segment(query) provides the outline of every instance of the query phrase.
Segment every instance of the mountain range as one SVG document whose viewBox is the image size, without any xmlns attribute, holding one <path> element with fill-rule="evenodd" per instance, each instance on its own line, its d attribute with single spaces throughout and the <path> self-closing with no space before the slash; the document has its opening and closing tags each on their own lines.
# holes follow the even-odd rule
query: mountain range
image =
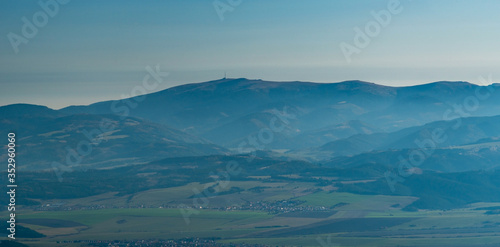
<svg viewBox="0 0 500 247">
<path fill-rule="evenodd" d="M 451 109 L 453 112 L 446 117 L 450 118 L 474 116 L 487 116 L 500 115 L 500 92 L 494 90 L 499 84 L 494 84 L 488 87 L 482 87 L 464 82 L 439 82 L 409 87 L 390 87 L 359 81 L 348 81 L 336 83 L 284 82 L 241 79 L 225 79 L 179 86 L 150 94 L 140 99 L 134 98 L 128 100 L 138 102 L 136 107 L 130 109 L 130 115 L 166 125 L 204 138 L 228 148 L 235 148 L 241 143 L 241 139 L 257 132 L 268 123 L 273 111 L 281 111 L 285 108 L 297 118 L 290 121 L 283 132 L 275 133 L 275 140 L 269 144 L 269 148 L 278 148 L 293 149 L 317 146 L 355 134 L 368 134 L 376 132 L 390 132 L 435 121 L 443 120 L 444 113 Z M 113 107 L 127 102 L 105 101 L 86 106 L 72 106 L 59 110 L 67 114 L 85 113 L 90 114 L 113 114 Z M 479 91 L 481 95 L 489 95 L 478 100 L 478 106 L 462 115 L 454 113 L 454 106 L 458 105 L 464 107 L 470 97 L 476 97 Z"/>
<path fill-rule="evenodd" d="M 435 148 L 456 151 L 459 146 L 471 145 L 478 142 L 491 144 L 488 148 L 493 149 L 500 134 L 500 128 L 496 124 L 500 118 L 500 90 L 496 90 L 500 84 L 480 86 L 464 82 L 440 82 L 408 87 L 392 87 L 359 81 L 349 81 L 334 83 L 286 82 L 239 79 L 224 79 L 178 86 L 154 93 L 121 100 L 106 101 L 84 106 L 70 106 L 56 111 L 43 106 L 19 104 L 0 107 L 1 124 L 2 130 L 17 132 L 22 163 L 31 169 L 48 169 L 52 162 L 68 163 L 68 154 L 88 141 L 92 144 L 92 152 L 81 157 L 80 163 L 93 167 L 111 167 L 121 165 L 139 164 L 170 157 L 235 154 L 254 149 L 267 150 L 280 159 L 300 159 L 325 162 L 344 156 L 352 160 L 359 155 L 417 148 L 416 140 L 425 140 L 432 137 L 432 131 L 440 129 L 447 135 L 446 141 L 437 144 Z M 99 131 L 104 118 L 115 127 L 96 135 L 99 141 L 91 140 L 84 133 Z M 250 144 L 252 139 L 258 143 Z"/>
</svg>

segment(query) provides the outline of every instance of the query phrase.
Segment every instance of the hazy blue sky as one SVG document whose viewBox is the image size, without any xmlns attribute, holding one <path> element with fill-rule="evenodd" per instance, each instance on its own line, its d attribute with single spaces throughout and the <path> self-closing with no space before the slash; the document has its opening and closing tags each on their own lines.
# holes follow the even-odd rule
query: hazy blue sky
<svg viewBox="0 0 500 247">
<path fill-rule="evenodd" d="M 47 105 L 54 108 L 75 104 L 86 104 L 107 99 L 116 99 L 141 83 L 142 79 L 147 73 L 144 68 L 158 64 L 170 74 L 158 90 L 185 83 L 206 81 L 221 78 L 226 70 L 229 77 L 242 77 L 284 81 L 295 80 L 330 82 L 357 79 L 388 85 L 410 85 L 442 80 L 462 80 L 476 83 L 479 76 L 495 75 L 500 62 L 500 49 L 498 45 L 500 38 L 500 1 L 440 1 L 430 0 L 418 1 L 400 0 L 402 13 L 392 15 L 390 23 L 380 31 L 360 53 L 352 55 L 352 61 L 348 64 L 340 48 L 342 41 L 353 45 L 356 27 L 363 29 L 374 18 L 370 12 L 386 10 L 389 0 L 342 1 L 326 0 L 244 0 L 231 11 L 224 14 L 224 20 L 220 19 L 212 0 L 74 0 L 60 6 L 59 12 L 47 22 L 28 43 L 18 45 L 19 52 L 15 53 L 8 38 L 9 32 L 22 36 L 23 16 L 31 21 L 42 8 L 37 1 L 20 0 L 16 1 L 0 0 L 0 105 L 23 102 Z"/>
</svg>

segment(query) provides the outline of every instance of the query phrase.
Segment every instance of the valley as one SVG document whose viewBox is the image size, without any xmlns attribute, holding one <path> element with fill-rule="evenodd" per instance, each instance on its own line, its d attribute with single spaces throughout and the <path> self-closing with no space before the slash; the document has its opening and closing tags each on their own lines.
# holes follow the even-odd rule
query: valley
<svg viewBox="0 0 500 247">
<path fill-rule="evenodd" d="M 102 102 L 87 106 L 74 106 L 58 110 L 40 106 L 22 104 L 0 107 L 0 116 L 11 116 L 0 121 L 3 130 L 18 130 L 17 213 L 19 242 L 31 246 L 124 246 L 141 240 L 153 245 L 242 246 L 471 246 L 479 242 L 486 246 L 499 245 L 500 215 L 500 179 L 498 143 L 500 137 L 498 97 L 485 98 L 470 116 L 443 120 L 442 113 L 478 90 L 496 93 L 494 84 L 486 88 L 464 83 L 439 82 L 421 86 L 395 88 L 357 81 L 326 84 L 295 82 L 270 82 L 242 79 L 224 79 L 210 82 L 183 85 L 148 95 L 128 116 L 115 116 L 109 107 L 117 102 Z M 436 89 L 442 90 L 438 101 L 435 94 Z"/>
</svg>

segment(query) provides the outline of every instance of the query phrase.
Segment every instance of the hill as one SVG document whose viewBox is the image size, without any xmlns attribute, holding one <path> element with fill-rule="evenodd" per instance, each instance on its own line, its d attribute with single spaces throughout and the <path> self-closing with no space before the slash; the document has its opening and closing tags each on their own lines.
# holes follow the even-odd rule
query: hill
<svg viewBox="0 0 500 247">
<path fill-rule="evenodd" d="M 443 119 L 443 114 L 457 105 L 464 105 L 469 97 L 482 96 L 478 106 L 472 111 L 466 112 L 472 116 L 500 115 L 500 92 L 496 90 L 497 84 L 487 88 L 464 82 L 439 82 L 409 87 L 389 87 L 361 81 L 348 81 L 337 83 L 285 82 L 240 79 L 224 79 L 178 86 L 143 96 L 117 101 L 105 101 L 86 106 L 70 106 L 60 111 L 67 114 L 85 113 L 90 114 L 127 114 L 154 122 L 164 124 L 210 140 L 215 143 L 230 148 L 236 148 L 241 142 L 242 138 L 257 134 L 259 130 L 269 125 L 269 120 L 279 112 L 284 110 L 294 118 L 287 122 L 285 130 L 274 134 L 275 140 L 264 148 L 273 149 L 295 149 L 314 144 L 311 142 L 304 144 L 304 140 L 315 140 L 314 147 L 354 134 L 365 134 L 374 131 L 391 132 Z M 337 126 L 349 126 L 354 121 L 358 121 L 364 125 L 369 125 L 368 131 L 362 128 L 334 128 L 329 131 L 320 131 Z M 127 112 L 118 110 L 125 106 L 131 106 Z M 456 114 L 450 114 L 450 118 L 462 117 Z"/>
<path fill-rule="evenodd" d="M 0 115 L 8 115 L 10 110 L 21 107 L 24 114 L 19 114 L 14 117 L 0 119 L 0 128 L 5 131 L 12 131 L 16 132 L 17 156 L 18 168 L 31 170 L 50 169 L 53 162 L 57 162 L 68 166 L 81 167 L 105 167 L 143 163 L 168 157 L 190 156 L 228 153 L 225 149 L 213 144 L 206 140 L 163 125 L 132 117 L 124 118 L 114 115 L 92 115 L 88 114 L 64 115 L 59 112 L 37 106 L 24 105 L 4 107 L 0 108 Z M 0 155 L 0 160 L 6 160 L 7 154 Z"/>
</svg>

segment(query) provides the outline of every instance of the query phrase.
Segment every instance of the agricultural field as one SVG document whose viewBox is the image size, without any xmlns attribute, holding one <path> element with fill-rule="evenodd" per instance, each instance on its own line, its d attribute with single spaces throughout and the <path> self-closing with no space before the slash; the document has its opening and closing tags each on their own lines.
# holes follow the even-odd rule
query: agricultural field
<svg viewBox="0 0 500 247">
<path fill-rule="evenodd" d="M 319 191 L 293 198 L 304 208 L 319 206 L 328 207 L 326 211 L 273 213 L 262 210 L 237 209 L 233 210 L 162 208 L 120 208 L 85 210 L 45 211 L 24 210 L 18 214 L 19 224 L 44 235 L 42 238 L 20 238 L 20 242 L 33 246 L 82 246 L 80 241 L 104 240 L 171 239 L 200 238 L 215 239 L 219 243 L 240 243 L 290 246 L 472 246 L 466 243 L 488 243 L 494 245 L 500 243 L 500 215 L 486 215 L 487 210 L 500 206 L 494 203 L 477 203 L 465 208 L 450 210 L 421 210 L 414 212 L 403 211 L 401 208 L 417 199 L 412 197 L 371 195 Z M 175 201 L 184 196 L 183 192 L 196 188 L 202 188 L 201 184 L 191 184 L 186 186 L 148 191 L 131 200 L 146 199 L 156 203 L 153 199 L 168 195 L 170 201 Z M 296 186 L 284 183 L 268 183 L 264 195 L 252 199 L 272 198 L 275 189 L 297 190 Z M 260 183 L 243 181 L 234 183 L 239 187 L 249 189 Z M 67 202 L 76 203 L 83 203 L 82 199 Z M 223 199 L 211 198 L 215 201 L 224 201 Z M 99 195 L 91 199 L 99 200 Z M 117 201 L 125 199 L 118 197 Z"/>
</svg>

